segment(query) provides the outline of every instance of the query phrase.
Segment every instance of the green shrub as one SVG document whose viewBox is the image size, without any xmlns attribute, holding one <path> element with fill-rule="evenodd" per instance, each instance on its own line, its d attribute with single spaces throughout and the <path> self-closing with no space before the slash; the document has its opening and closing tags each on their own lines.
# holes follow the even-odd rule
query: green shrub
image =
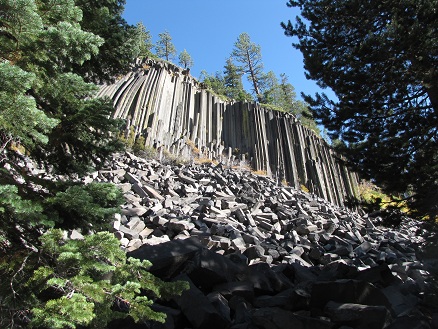
<svg viewBox="0 0 438 329">
<path fill-rule="evenodd" d="M 165 314 L 154 311 L 150 307 L 156 299 L 166 299 L 179 294 L 188 287 L 188 282 L 164 282 L 147 271 L 151 264 L 148 260 L 141 261 L 133 258 L 126 258 L 126 254 L 120 249 L 119 242 L 113 235 L 107 232 L 102 232 L 87 236 L 82 240 L 65 240 L 61 230 L 52 230 L 41 237 L 43 266 L 38 267 L 34 272 L 27 285 L 32 293 L 33 306 L 31 310 L 31 326 L 59 329 L 72 328 L 84 325 L 96 328 L 104 328 L 111 320 L 130 316 L 137 322 L 143 320 L 165 321 Z"/>
</svg>

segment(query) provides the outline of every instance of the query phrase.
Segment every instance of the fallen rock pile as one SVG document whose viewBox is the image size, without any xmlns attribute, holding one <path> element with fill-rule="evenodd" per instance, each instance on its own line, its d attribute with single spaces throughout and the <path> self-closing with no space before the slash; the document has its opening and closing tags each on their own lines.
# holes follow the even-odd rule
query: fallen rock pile
<svg viewBox="0 0 438 329">
<path fill-rule="evenodd" d="M 424 310 L 422 297 L 428 286 L 428 273 L 416 256 L 416 246 L 423 243 L 421 223 L 406 220 L 397 230 L 377 226 L 373 219 L 330 204 L 322 199 L 291 187 L 279 186 L 272 180 L 239 168 L 233 169 L 214 163 L 171 166 L 148 160 L 126 153 L 115 158 L 108 168 L 93 174 L 87 180 L 114 182 L 123 190 L 126 202 L 113 224 L 114 233 L 130 257 L 150 260 L 153 265 L 150 271 L 164 280 L 187 280 L 191 288 L 173 301 L 158 301 L 154 307 L 168 315 L 166 324 L 150 323 L 143 328 L 349 328 L 437 328 L 438 315 Z"/>
</svg>

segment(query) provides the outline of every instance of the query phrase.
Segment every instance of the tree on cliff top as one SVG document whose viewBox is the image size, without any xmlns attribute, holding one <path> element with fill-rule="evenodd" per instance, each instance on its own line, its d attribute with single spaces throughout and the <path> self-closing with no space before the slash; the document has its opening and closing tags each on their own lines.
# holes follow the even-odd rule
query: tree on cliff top
<svg viewBox="0 0 438 329">
<path fill-rule="evenodd" d="M 224 96 L 228 99 L 239 101 L 250 101 L 254 98 L 251 94 L 244 90 L 242 82 L 242 73 L 238 67 L 234 64 L 232 58 L 229 58 L 226 62 L 223 73 L 217 71 L 215 75 L 209 75 L 206 71 L 202 71 L 201 74 L 200 79 L 205 86 L 209 89 L 213 90 L 216 94 L 220 96 Z"/>
<path fill-rule="evenodd" d="M 252 85 L 253 91 L 258 101 L 261 102 L 263 101 L 263 97 L 260 88 L 260 84 L 262 79 L 263 71 L 263 66 L 261 52 L 261 47 L 251 41 L 249 35 L 246 33 L 241 33 L 238 38 L 234 45 L 234 48 L 231 55 L 237 62 L 241 64 L 239 68 L 243 73 L 248 74 L 248 80 Z"/>
<path fill-rule="evenodd" d="M 172 60 L 173 60 L 177 53 L 175 47 L 172 42 L 172 38 L 167 30 L 164 32 L 159 34 L 159 39 L 155 47 L 156 52 L 157 56 L 166 59 L 167 61 Z"/>
<path fill-rule="evenodd" d="M 225 88 L 225 92 L 227 97 L 240 101 L 248 101 L 252 99 L 251 95 L 245 91 L 243 85 L 242 80 L 242 76 L 243 72 L 235 65 L 232 58 L 228 58 L 224 67 L 223 76 Z"/>
<path fill-rule="evenodd" d="M 221 96 L 227 97 L 227 89 L 225 85 L 225 81 L 223 76 L 220 72 L 216 72 L 214 76 L 210 74 L 204 70 L 202 70 L 200 76 L 200 80 L 203 84 L 206 89 L 209 89 L 213 91 L 216 95 Z"/>
<path fill-rule="evenodd" d="M 179 64 L 183 66 L 185 69 L 190 68 L 194 65 L 193 61 L 189 53 L 184 48 L 183 52 L 180 53 L 179 58 Z"/>
<path fill-rule="evenodd" d="M 262 98 L 263 103 L 262 106 L 283 112 L 293 114 L 299 121 L 305 127 L 312 130 L 316 135 L 320 136 L 321 134 L 319 129 L 306 103 L 296 99 L 296 94 L 292 85 L 288 82 L 288 78 L 284 73 L 280 75 L 280 82 L 274 72 L 270 71 L 262 76 L 261 84 Z"/>
<path fill-rule="evenodd" d="M 332 138 L 344 141 L 342 150 L 357 170 L 366 178 L 373 179 L 388 192 L 405 196 L 415 216 L 427 216 L 432 219 L 438 215 L 438 51 L 437 14 L 438 2 L 434 0 L 419 1 L 413 0 L 391 1 L 361 1 L 299 0 L 289 2 L 288 7 L 299 7 L 304 18 L 309 22 L 309 26 L 297 16 L 296 25 L 282 23 L 286 35 L 298 37 L 298 42 L 293 45 L 303 53 L 307 77 L 317 81 L 321 87 L 330 87 L 337 95 L 338 101 L 329 100 L 326 95 L 306 96 L 305 100 L 310 104 L 315 117 L 328 129 Z"/>
<path fill-rule="evenodd" d="M 137 24 L 137 32 L 140 45 L 139 54 L 139 56 L 146 57 L 152 56 L 152 50 L 154 46 L 153 46 L 151 33 L 146 28 L 143 24 L 142 22 L 138 23 Z"/>
</svg>

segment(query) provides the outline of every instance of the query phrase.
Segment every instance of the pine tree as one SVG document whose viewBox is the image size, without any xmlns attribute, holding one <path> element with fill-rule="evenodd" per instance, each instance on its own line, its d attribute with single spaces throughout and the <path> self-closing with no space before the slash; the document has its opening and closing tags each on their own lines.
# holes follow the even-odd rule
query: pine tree
<svg viewBox="0 0 438 329">
<path fill-rule="evenodd" d="M 136 57 L 138 57 L 146 44 L 147 37 L 143 39 L 139 35 L 138 27 L 129 25 L 122 17 L 124 8 L 125 0 L 110 0 L 100 1 L 74 0 L 75 4 L 82 12 L 82 19 L 80 23 L 82 30 L 90 32 L 103 38 L 105 42 L 99 46 L 99 50 L 97 54 L 89 58 L 83 63 L 74 65 L 74 72 L 79 74 L 88 82 L 100 83 L 107 82 L 112 82 L 118 77 L 127 73 Z"/>
<path fill-rule="evenodd" d="M 0 259 L 0 270 L 3 279 L 9 285 L 0 285 L 0 292 L 2 296 L 0 312 L 0 325 L 4 328 L 21 328 L 26 325 L 33 327 L 54 328 L 82 328 L 86 326 L 92 328 L 105 328 L 110 321 L 130 316 L 136 321 L 153 320 L 164 323 L 165 314 L 152 310 L 150 306 L 156 299 L 165 300 L 180 293 L 189 287 L 186 281 L 165 282 L 147 272 L 152 264 L 146 260 L 142 261 L 132 258 L 127 258 L 125 252 L 121 250 L 119 241 L 109 232 L 100 232 L 78 240 L 65 239 L 62 230 L 51 230 L 41 236 L 38 253 L 23 252 L 14 256 L 9 255 Z M 30 266 L 35 267 L 34 271 L 27 270 Z M 12 295 L 7 289 L 13 290 Z"/>
<path fill-rule="evenodd" d="M 180 53 L 179 58 L 179 64 L 183 66 L 185 69 L 190 68 L 194 65 L 193 61 L 189 53 L 184 48 L 183 52 Z"/>
<path fill-rule="evenodd" d="M 110 118 L 112 107 L 111 101 L 92 98 L 97 88 L 92 84 L 85 82 L 82 77 L 74 73 L 74 65 L 83 63 L 97 53 L 99 46 L 103 44 L 103 39 L 89 32 L 83 31 L 79 24 L 82 15 L 80 9 L 71 2 L 58 1 L 52 2 L 27 0 L 19 3 L 9 0 L 2 0 L 2 7 L 9 13 L 1 18 L 7 34 L 1 34 L 0 51 L 0 74 L 2 81 L 0 88 L 0 135 L 2 140 L 0 182 L 18 197 L 23 197 L 31 203 L 42 198 L 50 197 L 66 190 L 69 184 L 58 184 L 32 176 L 31 171 L 24 164 L 33 160 L 39 161 L 49 171 L 65 174 L 81 174 L 96 164 L 102 163 L 109 154 L 120 146 L 116 136 L 118 122 Z M 2 198 L 0 204 L 6 205 L 4 214 L 6 222 L 10 222 L 21 207 Z M 3 237 L 7 242 L 9 238 L 15 241 L 28 239 L 25 229 L 20 237 Z M 20 147 L 26 156 L 17 151 Z M 9 227 L 0 229 L 8 231 Z M 14 231 L 19 234 L 20 228 Z M 32 235 L 38 234 L 36 229 Z"/>
<path fill-rule="evenodd" d="M 313 115 L 310 109 L 308 104 L 302 101 L 298 100 L 297 100 L 293 102 L 293 106 L 291 112 L 299 120 L 302 125 L 312 130 L 317 136 L 321 136 L 321 132 L 316 121 L 314 120 Z"/>
<path fill-rule="evenodd" d="M 274 104 L 284 111 L 292 114 L 306 127 L 314 131 L 318 135 L 320 135 L 320 131 L 313 117 L 308 105 L 304 102 L 296 98 L 295 88 L 289 83 L 288 78 L 283 72 L 280 76 L 280 81 L 276 86 L 276 90 Z"/>
<path fill-rule="evenodd" d="M 260 101 L 262 104 L 275 106 L 279 110 L 283 111 L 282 107 L 278 106 L 279 96 L 279 85 L 277 77 L 273 71 L 269 71 L 268 73 L 262 73 L 260 80 L 260 89 L 262 97 L 261 97 Z"/>
<path fill-rule="evenodd" d="M 82 240 L 72 240 L 64 241 L 61 230 L 52 230 L 43 236 L 40 257 L 46 265 L 41 266 L 35 271 L 26 284 L 30 289 L 34 302 L 31 310 L 33 317 L 30 325 L 62 329 L 66 327 L 75 328 L 79 325 L 85 325 L 96 328 L 104 328 L 110 320 L 131 316 L 136 322 L 142 320 L 153 320 L 164 323 L 165 314 L 154 311 L 150 307 L 155 299 L 166 299 L 177 294 L 188 288 L 188 282 L 165 282 L 153 276 L 147 271 L 151 264 L 148 260 L 140 261 L 133 258 L 126 259 L 126 253 L 120 249 L 119 241 L 111 234 L 107 232 L 102 232 L 87 236 Z M 46 302 L 45 298 L 49 292 L 54 297 Z"/>
<path fill-rule="evenodd" d="M 215 75 L 211 75 L 207 73 L 204 69 L 201 73 L 200 79 L 206 88 L 211 90 L 218 95 L 227 97 L 227 89 L 225 85 L 224 77 L 222 76 L 220 72 L 216 72 L 216 74 Z"/>
<path fill-rule="evenodd" d="M 27 1 L 25 6 L 4 0 L 4 5 L 11 14 L 4 17 L 2 24 L 6 26 L 8 31 L 18 42 L 12 43 L 2 38 L 0 53 L 5 60 L 2 64 L 2 75 L 11 82 L 20 78 L 19 86 L 26 86 L 18 97 L 26 99 L 28 104 L 34 102 L 39 112 L 33 112 L 33 119 L 24 124 L 20 122 L 32 113 L 25 114 L 19 111 L 20 118 L 9 124 L 10 118 L 4 121 L 0 129 L 7 140 L 11 136 L 22 144 L 28 153 L 40 161 L 48 163 L 61 173 L 82 172 L 103 159 L 120 146 L 118 142 L 113 136 L 118 128 L 118 122 L 110 118 L 112 107 L 111 101 L 91 98 L 98 89 L 92 84 L 86 83 L 82 77 L 74 73 L 76 65 L 80 65 L 98 53 L 99 48 L 105 41 L 100 37 L 82 30 L 79 24 L 82 10 L 71 3 L 55 2 L 50 4 L 42 2 Z M 35 143 L 31 139 L 23 140 L 22 136 L 14 135 L 11 125 L 19 125 L 24 128 L 33 123 L 45 132 L 44 143 Z M 1 100 L 9 103 L 9 99 L 5 93 Z M 16 77 L 10 79 L 11 72 L 19 72 Z M 9 91 L 14 89 L 13 85 L 9 87 L 5 86 Z M 29 77 L 33 83 L 26 81 Z M 44 15 L 38 14 L 44 11 Z"/>
<path fill-rule="evenodd" d="M 91 307 L 89 298 L 97 289 L 104 289 L 103 282 L 90 280 L 85 272 L 78 276 L 72 272 L 59 273 L 63 265 L 73 264 L 69 271 L 84 268 L 95 268 L 98 272 L 108 264 L 96 254 L 81 259 L 87 252 L 101 248 L 108 239 L 97 233 L 94 238 L 86 239 L 87 246 L 76 246 L 79 242 L 61 242 L 67 248 L 48 256 L 43 253 L 44 248 L 53 248 L 57 239 L 38 238 L 51 227 L 63 229 L 80 229 L 85 232 L 106 229 L 111 217 L 123 201 L 121 191 L 113 185 L 100 183 L 84 184 L 69 179 L 69 175 L 78 176 L 105 163 L 106 157 L 122 146 L 117 137 L 119 122 L 110 118 L 113 108 L 110 100 L 93 98 L 97 87 L 80 76 L 81 69 L 88 80 L 107 80 L 109 73 L 123 69 L 124 57 L 111 68 L 99 61 L 94 68 L 92 62 L 103 44 L 117 44 L 124 33 L 109 36 L 105 39 L 81 28 L 83 11 L 71 1 L 0 0 L 1 15 L 0 20 L 0 143 L 0 277 L 8 283 L 0 286 L 0 327 L 21 327 L 33 318 L 37 325 L 55 328 L 72 327 L 88 323 L 101 314 L 105 316 L 111 313 L 110 309 Z M 107 7 L 93 13 L 107 17 L 103 21 L 112 22 L 111 14 L 117 22 L 122 1 L 107 1 Z M 61 282 L 75 285 L 79 289 L 91 289 L 86 293 L 60 296 L 58 288 L 66 291 Z M 49 175 L 42 177 L 34 176 L 32 164 L 44 166 Z M 142 305 L 144 298 L 131 291 L 132 305 Z M 107 289 L 125 291 L 131 288 L 115 282 Z M 37 271 L 40 275 L 26 284 L 35 269 L 42 265 L 46 266 Z M 61 180 L 55 181 L 50 178 L 53 173 L 67 174 Z M 102 21 L 91 22 L 88 29 L 102 27 Z M 113 243 L 108 247 L 108 254 L 117 252 L 118 246 Z M 36 280 L 48 288 L 42 290 L 32 285 Z M 66 282 L 68 275 L 75 276 L 75 282 Z M 133 307 L 131 317 L 140 317 Z"/>
<path fill-rule="evenodd" d="M 0 129 L 1 156 L 0 161 L 4 163 L 8 162 L 8 154 L 7 149 L 14 144 L 21 144 L 25 145 L 30 149 L 35 147 L 40 144 L 47 144 L 48 140 L 47 134 L 59 123 L 58 119 L 48 117 L 38 106 L 34 98 L 26 95 L 36 78 L 35 74 L 23 70 L 7 61 L 0 64 L 0 78 L 2 82 L 0 86 Z"/>
<path fill-rule="evenodd" d="M 294 106 L 297 101 L 296 98 L 295 88 L 289 83 L 288 78 L 285 73 L 281 73 L 283 74 L 280 74 L 279 93 L 278 102 L 280 107 L 285 111 L 294 113 Z"/>
<path fill-rule="evenodd" d="M 169 33 L 169 32 L 165 31 L 165 32 L 159 34 L 159 40 L 156 45 L 155 47 L 156 53 L 158 57 L 166 59 L 167 61 L 172 60 L 173 60 L 177 53 L 175 47 L 172 42 L 172 38 Z"/>
<path fill-rule="evenodd" d="M 143 24 L 142 22 L 136 24 L 136 34 L 139 41 L 138 41 L 140 45 L 139 50 L 139 56 L 144 57 L 148 57 L 152 56 L 152 52 L 153 46 L 151 33 L 146 28 Z"/>
<path fill-rule="evenodd" d="M 424 216 L 432 219 L 438 216 L 438 129 L 438 69 L 436 18 L 437 1 L 433 0 L 419 1 L 412 0 L 392 1 L 320 1 L 300 0 L 290 1 L 288 5 L 300 8 L 304 19 L 298 18 L 295 26 L 290 22 L 283 25 L 286 35 L 299 37 L 294 46 L 303 53 L 307 77 L 316 80 L 321 87 L 330 87 L 336 94 L 338 100 L 329 100 L 325 94 L 305 98 L 317 120 L 327 128 L 333 139 L 340 139 L 344 148 L 340 149 L 364 178 L 373 180 L 383 188 L 386 193 L 407 198 L 413 215 Z"/>
<path fill-rule="evenodd" d="M 255 96 L 259 102 L 263 102 L 260 86 L 261 81 L 263 73 L 263 66 L 261 52 L 261 47 L 251 41 L 249 35 L 246 33 L 241 33 L 238 38 L 234 45 L 234 48 L 231 55 L 235 60 L 242 65 L 238 67 L 243 73 L 248 74 L 248 81 L 250 81 L 252 85 Z"/>
<path fill-rule="evenodd" d="M 242 77 L 243 73 L 239 69 L 234 63 L 232 57 L 228 58 L 224 67 L 224 83 L 226 90 L 226 96 L 233 99 L 240 101 L 248 101 L 252 99 L 251 95 L 245 91 L 242 81 Z"/>
</svg>

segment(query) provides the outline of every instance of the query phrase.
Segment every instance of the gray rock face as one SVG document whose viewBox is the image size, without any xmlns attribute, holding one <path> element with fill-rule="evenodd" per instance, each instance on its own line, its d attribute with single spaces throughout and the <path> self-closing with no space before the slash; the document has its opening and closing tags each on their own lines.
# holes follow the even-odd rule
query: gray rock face
<svg viewBox="0 0 438 329">
<path fill-rule="evenodd" d="M 234 170 L 223 164 L 215 165 L 211 163 L 173 166 L 162 164 L 154 160 L 145 160 L 127 153 L 117 155 L 98 176 L 113 182 L 115 176 L 124 189 L 126 203 L 122 205 L 121 214 L 116 215 L 111 227 L 129 257 L 149 260 L 153 263 L 150 272 L 165 280 L 184 278 L 190 282 L 191 289 L 168 304 L 157 301 L 155 307 L 168 311 L 175 328 L 284 328 L 292 324 L 297 328 L 385 328 L 412 322 L 402 320 L 416 318 L 423 329 L 432 324 L 430 314 L 424 314 L 422 300 L 424 291 L 428 288 L 428 271 L 416 256 L 417 247 L 425 241 L 420 233 L 422 223 L 406 220 L 397 230 L 379 226 L 372 218 L 332 204 L 316 196 L 293 188 L 279 185 L 273 180 L 242 170 Z M 149 177 L 145 172 L 154 172 L 154 183 L 146 186 L 143 182 Z M 120 166 L 130 174 L 117 175 Z"/>
<path fill-rule="evenodd" d="M 325 311 L 333 322 L 351 326 L 351 327 L 359 329 L 380 328 L 385 328 L 392 322 L 391 315 L 385 307 L 380 305 L 376 306 L 372 305 L 364 305 L 348 303 L 338 303 L 331 301 L 326 304 Z"/>
<path fill-rule="evenodd" d="M 138 61 L 132 72 L 111 85 L 103 85 L 97 97 L 109 96 L 113 101 L 116 109 L 114 116 L 128 121 L 127 132 L 132 126 L 137 136 L 142 135 L 145 139 L 145 145 L 159 148 L 181 157 L 189 157 L 196 153 L 208 158 L 236 164 L 241 167 L 247 162 L 256 170 L 264 172 L 278 181 L 286 181 L 291 186 L 299 188 L 302 183 L 313 193 L 337 205 L 343 205 L 345 201 L 355 197 L 355 188 L 358 182 L 357 174 L 351 172 L 327 144 L 310 130 L 302 126 L 293 115 L 263 109 L 258 104 L 251 102 L 225 102 L 207 90 L 190 75 L 180 75 L 181 69 L 169 63 L 148 59 L 143 62 Z M 180 180 L 189 185 L 188 189 L 193 190 L 198 181 L 188 175 L 180 174 Z M 216 173 L 213 178 L 222 184 L 221 174 Z M 132 179 L 128 179 L 130 183 L 141 183 Z M 154 194 L 146 188 L 146 193 Z"/>
</svg>

